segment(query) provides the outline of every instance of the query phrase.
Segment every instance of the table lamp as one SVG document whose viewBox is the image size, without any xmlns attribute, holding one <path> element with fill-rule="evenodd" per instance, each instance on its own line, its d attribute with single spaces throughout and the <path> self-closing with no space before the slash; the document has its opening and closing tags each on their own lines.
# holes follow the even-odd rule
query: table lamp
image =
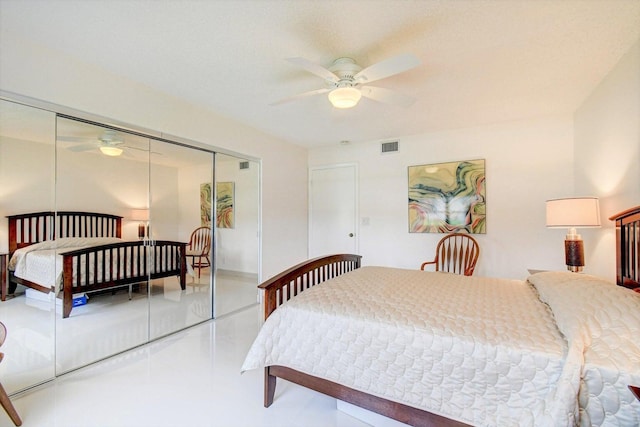
<svg viewBox="0 0 640 427">
<path fill-rule="evenodd" d="M 138 228 L 138 235 L 139 239 L 144 239 L 147 235 L 147 224 L 149 220 L 149 209 L 133 209 L 131 217 L 133 221 L 139 221 Z"/>
<path fill-rule="evenodd" d="M 584 251 L 583 240 L 576 230 L 578 228 L 601 227 L 598 197 L 583 197 L 581 198 L 567 198 L 546 200 L 546 226 L 549 228 L 568 228 L 568 233 L 565 239 L 565 259 L 568 270 L 574 272 L 581 272 L 584 266 Z"/>
</svg>

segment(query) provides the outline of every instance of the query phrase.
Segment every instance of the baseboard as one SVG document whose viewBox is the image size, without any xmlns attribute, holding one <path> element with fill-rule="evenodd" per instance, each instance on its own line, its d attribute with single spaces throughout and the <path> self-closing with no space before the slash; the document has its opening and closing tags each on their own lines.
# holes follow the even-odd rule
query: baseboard
<svg viewBox="0 0 640 427">
<path fill-rule="evenodd" d="M 257 273 L 252 273 L 232 270 L 222 269 L 216 269 L 216 274 L 223 275 L 229 277 L 234 277 L 242 279 L 250 280 L 254 280 L 257 282 L 258 277 Z"/>
</svg>

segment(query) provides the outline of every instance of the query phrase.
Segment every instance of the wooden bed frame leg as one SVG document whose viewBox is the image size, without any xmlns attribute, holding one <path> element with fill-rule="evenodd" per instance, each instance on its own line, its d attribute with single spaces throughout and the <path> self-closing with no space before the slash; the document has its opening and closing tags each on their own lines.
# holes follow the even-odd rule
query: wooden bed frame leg
<svg viewBox="0 0 640 427">
<path fill-rule="evenodd" d="M 70 283 L 63 283 L 63 318 L 68 318 L 72 310 L 73 304 L 73 297 Z M 55 290 L 50 291 L 55 293 Z"/>
<path fill-rule="evenodd" d="M 267 408 L 273 403 L 275 393 L 276 383 L 276 377 L 269 374 L 269 367 L 265 367 L 264 386 L 264 407 Z"/>
<path fill-rule="evenodd" d="M 73 305 L 72 298 L 68 299 L 65 294 L 63 304 L 63 318 L 67 318 L 69 317 L 72 310 Z"/>
<path fill-rule="evenodd" d="M 73 267 L 72 258 L 68 257 L 64 257 L 63 262 L 63 279 L 62 283 L 63 289 L 63 318 L 68 318 L 70 314 L 73 307 L 73 294 L 72 290 L 73 280 Z M 55 292 L 55 287 L 50 291 L 54 293 L 54 297 L 56 297 Z"/>
<path fill-rule="evenodd" d="M 186 290 L 186 273 L 187 269 L 186 260 L 186 246 L 181 247 L 180 256 L 180 285 L 182 290 Z"/>
</svg>

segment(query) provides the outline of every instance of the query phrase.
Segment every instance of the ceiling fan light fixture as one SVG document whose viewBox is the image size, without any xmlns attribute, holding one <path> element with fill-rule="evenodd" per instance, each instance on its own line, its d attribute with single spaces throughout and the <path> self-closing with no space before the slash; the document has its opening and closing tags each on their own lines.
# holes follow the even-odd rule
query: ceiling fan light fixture
<svg viewBox="0 0 640 427">
<path fill-rule="evenodd" d="M 339 87 L 329 92 L 328 97 L 332 105 L 336 108 L 345 109 L 354 107 L 359 101 L 361 97 L 361 91 L 353 87 Z"/>
<path fill-rule="evenodd" d="M 102 146 L 101 145 L 100 150 L 104 155 L 116 157 L 114 156 L 119 156 L 123 153 L 123 149 L 117 147 L 111 146 Z"/>
</svg>

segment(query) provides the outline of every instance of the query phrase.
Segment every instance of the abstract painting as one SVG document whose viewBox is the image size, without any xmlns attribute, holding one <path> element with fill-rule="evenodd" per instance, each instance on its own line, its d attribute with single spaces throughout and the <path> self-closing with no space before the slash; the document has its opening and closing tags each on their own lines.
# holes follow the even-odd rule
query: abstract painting
<svg viewBox="0 0 640 427">
<path fill-rule="evenodd" d="M 219 228 L 234 228 L 234 182 L 217 182 L 216 187 L 217 212 L 216 225 Z"/>
<path fill-rule="evenodd" d="M 458 232 L 474 234 L 486 234 L 485 160 L 482 159 L 424 165 L 412 166 L 408 167 L 408 192 L 409 232 L 416 233 L 445 233 Z"/>
<path fill-rule="evenodd" d="M 204 183 L 200 185 L 200 206 L 201 226 L 211 226 L 211 204 L 212 196 L 211 187 L 211 183 Z"/>
</svg>

